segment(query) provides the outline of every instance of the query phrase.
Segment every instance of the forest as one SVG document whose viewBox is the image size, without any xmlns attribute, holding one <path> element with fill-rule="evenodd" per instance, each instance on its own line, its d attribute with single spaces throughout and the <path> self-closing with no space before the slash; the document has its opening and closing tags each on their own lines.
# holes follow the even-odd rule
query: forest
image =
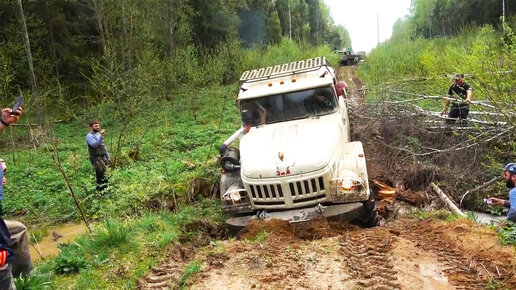
<svg viewBox="0 0 516 290">
<path fill-rule="evenodd" d="M 221 0 L 212 1 L 194 0 L 110 1 L 50 1 L 4 1 L 0 2 L 1 24 L 0 32 L 2 68 L 0 74 L 2 81 L 0 94 L 3 102 L 10 102 L 13 95 L 24 93 L 28 99 L 26 108 L 41 120 L 49 118 L 71 118 L 80 109 L 104 102 L 114 102 L 123 103 L 129 99 L 152 97 L 160 99 L 167 98 L 175 91 L 200 85 L 227 84 L 234 82 L 241 66 L 238 56 L 246 48 L 261 48 L 280 43 L 283 38 L 307 45 L 328 45 L 338 48 L 351 46 L 350 38 L 345 28 L 334 25 L 327 6 L 320 0 L 241 1 Z M 196 71 L 205 71 L 208 77 L 200 81 L 199 76 L 191 76 Z M 20 37 L 27 33 L 27 39 Z"/>
<path fill-rule="evenodd" d="M 134 288 L 148 270 L 166 260 L 172 246 L 201 239 L 197 226 L 207 220 L 217 224 L 225 223 L 218 198 L 217 184 L 220 173 L 218 157 L 219 145 L 241 125 L 235 102 L 239 75 L 245 70 L 324 55 L 336 66 L 340 56 L 333 51 L 353 47 L 349 32 L 331 18 L 331 9 L 321 0 L 122 0 L 38 0 L 34 1 L 0 0 L 0 101 L 4 107 L 10 107 L 16 95 L 24 95 L 24 113 L 19 123 L 2 132 L 2 156 L 9 165 L 3 210 L 7 217 L 23 221 L 31 231 L 33 244 L 52 232 L 52 226 L 70 221 L 87 224 L 89 232 L 71 243 L 62 243 L 58 257 L 41 257 L 33 276 L 15 281 L 19 289 L 109 289 Z M 392 38 L 373 49 L 357 68 L 357 75 L 367 88 L 367 103 L 379 109 L 370 118 L 385 121 L 381 130 L 361 137 L 370 139 L 398 130 L 392 139 L 386 138 L 385 155 L 431 174 L 432 178 L 441 178 L 441 186 L 456 199 L 470 187 L 496 175 L 502 164 L 516 160 L 516 141 L 514 137 L 516 102 L 514 95 L 516 60 L 516 0 L 412 0 L 409 14 L 394 24 Z M 474 88 L 474 101 L 491 102 L 498 117 L 485 122 L 504 121 L 506 126 L 479 128 L 478 132 L 431 138 L 423 137 L 422 124 L 412 121 L 392 123 L 388 118 L 400 112 L 384 113 L 391 108 L 383 104 L 408 100 L 407 94 L 445 95 L 453 73 L 463 73 Z M 106 143 L 113 158 L 113 167 L 108 171 L 109 187 L 103 193 L 95 192 L 94 177 L 84 140 L 90 119 L 98 119 L 107 131 Z M 173 287 L 188 287 L 190 279 L 201 271 L 200 261 L 191 260 Z M 478 196 L 464 200 L 470 208 L 504 214 L 501 208 L 485 208 Z M 427 110 L 442 110 L 441 102 L 424 100 L 416 104 Z M 485 190 L 494 196 L 507 195 L 503 185 L 497 184 Z M 504 242 L 515 243 L 513 230 L 502 232 Z M 218 255 L 219 245 L 213 245 L 210 255 Z M 398 168 L 386 168 L 394 175 L 400 173 Z M 455 143 L 453 136 L 460 136 L 461 143 Z M 460 148 L 456 153 L 448 148 Z"/>
</svg>

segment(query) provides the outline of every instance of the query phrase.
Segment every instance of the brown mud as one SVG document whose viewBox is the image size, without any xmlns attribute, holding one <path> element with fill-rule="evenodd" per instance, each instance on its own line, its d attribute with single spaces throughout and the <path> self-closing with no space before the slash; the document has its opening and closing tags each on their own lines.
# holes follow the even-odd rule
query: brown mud
<svg viewBox="0 0 516 290">
<path fill-rule="evenodd" d="M 516 289 L 516 252 L 513 246 L 501 246 L 496 231 L 468 220 L 445 221 L 437 217 L 424 219 L 405 219 L 403 212 L 412 205 L 424 202 L 429 203 L 426 189 L 434 173 L 424 168 L 413 167 L 399 170 L 397 176 L 391 176 L 392 172 L 385 172 L 385 163 L 389 162 L 375 142 L 375 128 L 371 128 L 372 117 L 364 103 L 365 92 L 361 82 L 355 75 L 355 66 L 338 71 L 339 77 L 349 83 L 351 88 L 348 100 L 351 106 L 354 138 L 371 137 L 366 139 L 360 139 L 364 144 L 370 179 L 380 179 L 395 187 L 401 193 L 396 200 L 392 200 L 385 205 L 382 226 L 366 229 L 347 224 L 331 222 L 321 219 L 307 223 L 291 224 L 281 221 L 255 222 L 240 232 L 238 239 L 219 240 L 224 235 L 217 227 L 203 223 L 196 225 L 205 234 L 177 245 L 172 249 L 166 262 L 150 271 L 139 283 L 140 289 L 160 289 L 179 288 L 179 281 L 187 261 L 198 261 L 201 265 L 201 271 L 190 278 L 187 286 L 192 289 L 486 289 Z"/>
</svg>

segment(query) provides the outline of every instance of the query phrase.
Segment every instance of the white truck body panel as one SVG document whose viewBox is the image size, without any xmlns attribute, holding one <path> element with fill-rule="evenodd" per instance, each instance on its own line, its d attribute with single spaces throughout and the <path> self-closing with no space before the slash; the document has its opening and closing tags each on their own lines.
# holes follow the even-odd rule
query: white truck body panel
<svg viewBox="0 0 516 290">
<path fill-rule="evenodd" d="M 240 145 L 242 172 L 243 177 L 255 179 L 266 178 L 274 178 L 284 175 L 294 175 L 312 172 L 323 168 L 333 160 L 343 142 L 349 139 L 345 134 L 344 125 L 341 121 L 341 117 L 337 112 L 314 119 L 310 118 L 255 127 L 251 128 L 249 132 L 241 138 Z M 279 159 L 279 155 L 283 155 L 283 159 Z"/>
</svg>

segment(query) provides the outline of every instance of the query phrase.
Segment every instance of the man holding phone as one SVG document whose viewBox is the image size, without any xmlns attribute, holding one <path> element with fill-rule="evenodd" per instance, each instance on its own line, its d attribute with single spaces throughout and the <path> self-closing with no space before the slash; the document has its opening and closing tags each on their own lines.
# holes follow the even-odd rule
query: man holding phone
<svg viewBox="0 0 516 290">
<path fill-rule="evenodd" d="M 88 148 L 90 161 L 95 170 L 96 175 L 97 191 L 101 191 L 104 190 L 107 184 L 107 180 L 105 176 L 107 169 L 111 162 L 109 153 L 104 143 L 105 130 L 101 130 L 99 122 L 96 120 L 94 120 L 89 123 L 90 131 L 86 136 L 86 141 Z"/>
<path fill-rule="evenodd" d="M 0 216 L 0 289 L 14 289 L 12 281 L 13 276 L 17 277 L 21 275 L 26 276 L 30 274 L 32 270 L 32 263 L 30 255 L 29 241 L 27 229 L 21 222 L 4 220 Z M 21 106 L 21 102 L 18 98 L 13 109 L 9 108 L 2 109 L 0 121 L 0 131 L 17 122 L 23 111 Z M 4 181 L 0 182 L 0 190 L 3 190 Z M 2 165 L 2 174 L 6 167 L 3 163 Z"/>
</svg>

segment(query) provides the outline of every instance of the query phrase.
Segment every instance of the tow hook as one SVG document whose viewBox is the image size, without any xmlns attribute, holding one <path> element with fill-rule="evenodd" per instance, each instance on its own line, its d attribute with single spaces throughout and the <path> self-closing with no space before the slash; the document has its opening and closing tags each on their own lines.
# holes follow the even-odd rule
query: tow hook
<svg viewBox="0 0 516 290">
<path fill-rule="evenodd" d="M 262 211 L 257 213 L 257 217 L 258 219 L 262 219 L 263 220 L 267 218 L 267 211 L 265 210 Z"/>
<path fill-rule="evenodd" d="M 322 214 L 324 211 L 325 207 L 320 204 L 319 202 L 315 207 L 315 211 L 320 214 Z"/>
</svg>

